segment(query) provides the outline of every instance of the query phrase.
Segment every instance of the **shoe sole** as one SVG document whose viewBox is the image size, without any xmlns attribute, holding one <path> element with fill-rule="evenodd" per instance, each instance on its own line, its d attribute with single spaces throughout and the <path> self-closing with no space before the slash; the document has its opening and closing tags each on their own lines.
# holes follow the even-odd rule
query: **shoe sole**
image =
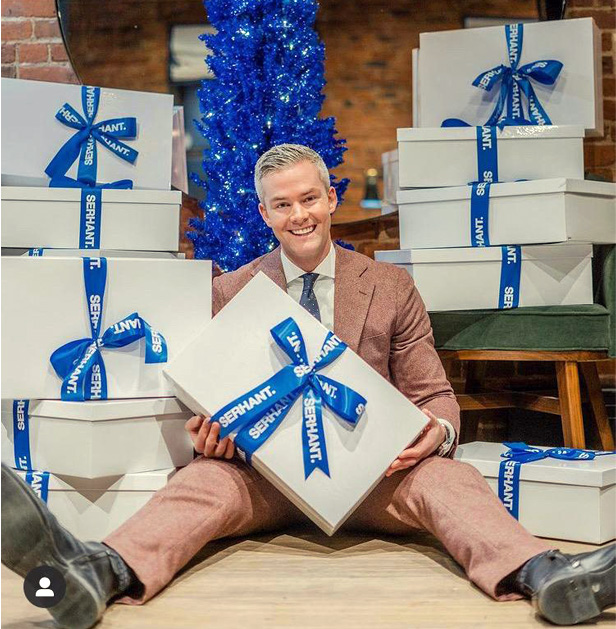
<svg viewBox="0 0 616 629">
<path fill-rule="evenodd" d="M 63 559 L 50 530 L 50 526 L 40 506 L 40 500 L 32 491 L 16 474 L 3 470 L 2 477 L 2 564 L 24 578 L 35 567 L 45 565 L 54 567 L 63 575 L 66 585 L 66 593 L 62 600 L 48 610 L 58 625 L 70 629 L 88 629 L 96 623 L 105 609 L 100 607 L 98 594 L 87 581 L 71 570 L 69 564 Z M 29 540 L 28 549 L 18 544 L 11 547 L 7 540 L 21 539 Z"/>
<path fill-rule="evenodd" d="M 616 562 L 613 558 L 609 565 L 602 570 L 587 574 L 577 575 L 573 577 L 557 579 L 543 587 L 534 601 L 539 613 L 552 623 L 559 625 L 572 625 L 592 619 L 601 614 L 603 609 L 616 605 L 616 596 L 614 583 L 616 582 Z"/>
</svg>

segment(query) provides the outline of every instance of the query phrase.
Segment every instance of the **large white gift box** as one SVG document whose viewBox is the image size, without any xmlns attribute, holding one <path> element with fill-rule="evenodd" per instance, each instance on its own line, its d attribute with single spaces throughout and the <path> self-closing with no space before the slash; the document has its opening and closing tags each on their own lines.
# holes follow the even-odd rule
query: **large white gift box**
<svg viewBox="0 0 616 629">
<path fill-rule="evenodd" d="M 130 251 L 99 249 L 59 249 L 37 248 L 26 249 L 22 248 L 12 248 L 8 247 L 1 249 L 2 256 L 47 257 L 81 257 L 79 258 L 90 257 L 130 258 L 153 259 L 186 259 L 186 254 L 179 252 L 145 251 Z"/>
<path fill-rule="evenodd" d="M 496 247 L 420 249 L 410 249 L 375 252 L 375 259 L 396 264 L 404 268 L 413 278 L 428 311 L 487 309 L 499 308 L 499 299 L 504 292 L 503 308 L 513 307 L 512 302 L 507 299 L 507 287 L 502 287 L 502 268 L 512 254 L 520 265 L 518 307 L 531 306 L 593 304 L 592 275 L 592 244 L 524 245 L 520 249 L 509 247 Z"/>
<path fill-rule="evenodd" d="M 349 348 L 317 373 L 353 389 L 367 400 L 363 414 L 353 427 L 323 405 L 324 440 L 329 464 L 329 477 L 319 468 L 306 477 L 302 457 L 302 404 L 298 399 L 273 434 L 252 456 L 252 465 L 322 529 L 332 535 L 376 485 L 394 460 L 418 435 L 427 422 L 427 417 L 400 392 Z M 261 272 L 228 303 L 166 369 L 165 374 L 176 384 L 176 394 L 195 412 L 213 414 L 254 388 L 260 386 L 290 362 L 271 336 L 270 329 L 289 317 L 295 320 L 305 341 L 309 362 L 316 358 L 327 335 L 327 329 Z M 259 431 L 267 417 L 254 427 Z M 334 385 L 334 396 L 339 385 Z"/>
<path fill-rule="evenodd" d="M 88 258 L 43 257 L 3 257 L 2 292 L 2 396 L 9 399 L 60 399 L 62 381 L 50 363 L 50 355 L 62 345 L 80 339 L 92 339 L 90 320 L 83 275 Z M 136 326 L 119 324 L 125 317 L 135 312 L 166 339 L 169 360 L 173 358 L 211 316 L 211 262 L 203 260 L 109 258 L 90 258 L 107 261 L 106 286 L 101 306 L 93 303 L 90 312 L 99 316 L 100 332 L 111 329 L 116 335 Z M 106 371 L 108 398 L 155 397 L 173 395 L 172 387 L 162 374 L 163 363 L 144 364 L 145 340 L 141 339 L 120 348 L 100 348 Z"/>
<path fill-rule="evenodd" d="M 3 185 L 16 186 L 48 186 L 50 179 L 45 170 L 58 151 L 80 130 L 70 127 L 56 119 L 56 114 L 67 102 L 82 119 L 86 118 L 82 103 L 82 88 L 86 86 L 2 78 L 2 161 L 1 168 Z M 98 108 L 94 121 L 95 126 L 102 121 L 136 117 L 137 130 L 135 139 L 106 137 L 107 143 L 96 141 L 97 166 L 96 183 L 108 183 L 128 179 L 132 180 L 134 188 L 169 190 L 171 181 L 172 155 L 173 95 L 160 94 L 101 87 Z M 116 139 L 126 147 L 139 152 L 134 163 L 130 163 L 108 148 L 108 144 L 117 144 Z M 78 158 L 64 174 L 76 180 Z M 102 127 L 112 133 L 119 123 L 113 122 Z M 120 147 L 117 152 L 128 153 L 127 149 Z M 84 160 L 90 160 L 89 155 L 84 155 Z"/>
<path fill-rule="evenodd" d="M 508 69 L 510 65 L 505 26 L 488 27 L 424 33 L 420 34 L 419 75 L 419 98 L 420 126 L 425 127 L 440 127 L 444 120 L 450 118 L 461 119 L 471 125 L 486 124 L 497 104 L 501 87 L 500 81 L 489 91 L 473 86 L 473 82 L 483 73 L 489 73 L 483 80 L 484 86 L 495 77 L 490 71 L 501 65 Z M 554 59 L 564 65 L 552 86 L 530 78 L 530 84 L 539 102 L 553 125 L 582 125 L 590 135 L 599 136 L 603 134 L 601 35 L 592 18 L 581 18 L 530 23 L 524 24 L 522 36 L 517 32 L 511 36 L 513 47 L 521 46 L 518 71 L 528 64 Z M 522 95 L 523 116 L 528 117 L 528 101 Z M 540 72 L 544 63 L 533 68 Z"/>
<path fill-rule="evenodd" d="M 487 194 L 490 199 L 485 217 L 482 211 L 473 216 L 470 186 L 435 189 L 402 190 L 398 193 L 400 238 L 400 249 L 452 247 L 468 247 L 472 245 L 471 231 L 475 230 L 474 237 L 492 245 L 571 242 L 616 243 L 616 184 L 604 182 L 564 179 L 551 179 L 531 181 L 493 184 L 483 188 L 482 194 Z"/>
<path fill-rule="evenodd" d="M 78 402 L 67 402 L 56 400 L 2 400 L 2 461 L 10 466 L 21 467 L 19 458 L 26 457 L 31 468 L 56 474 L 92 478 L 143 472 L 187 465 L 193 458 L 192 442 L 183 425 L 193 414 L 174 397 L 113 400 Z M 22 431 L 16 440 L 16 431 Z"/>
<path fill-rule="evenodd" d="M 162 470 L 90 479 L 50 474 L 47 484 L 47 504 L 50 510 L 58 519 L 59 523 L 80 539 L 86 541 L 101 541 L 118 528 L 150 500 L 158 490 L 163 488 L 176 472 L 175 467 Z M 32 475 L 32 487 L 40 496 L 41 475 L 38 471 Z M 26 481 L 26 472 L 18 471 L 19 475 Z"/>
<path fill-rule="evenodd" d="M 601 544 L 616 538 L 616 455 L 598 456 L 592 460 L 566 460 L 550 458 L 524 463 L 520 466 L 519 489 L 519 522 L 533 535 L 550 538 L 597 544 Z M 498 494 L 498 480 L 501 455 L 509 449 L 501 443 L 473 442 L 458 446 L 455 458 L 476 468 L 484 477 L 491 488 Z"/>
<path fill-rule="evenodd" d="M 399 152 L 399 188 L 461 186 L 476 181 L 484 181 L 484 176 L 478 172 L 478 141 L 476 128 L 462 127 L 458 128 L 400 128 L 397 132 Z M 518 126 L 495 130 L 498 173 L 498 181 L 504 182 L 525 179 L 543 179 L 559 177 L 584 179 L 583 128 L 572 126 Z"/>
<path fill-rule="evenodd" d="M 102 189 L 100 207 L 95 204 L 93 192 L 83 189 L 84 205 L 82 209 L 82 190 L 74 188 L 2 187 L 1 247 L 50 248 L 97 248 L 121 250 L 178 251 L 179 245 L 181 191 L 124 190 Z M 99 225 L 99 242 L 95 238 L 96 225 Z"/>
</svg>

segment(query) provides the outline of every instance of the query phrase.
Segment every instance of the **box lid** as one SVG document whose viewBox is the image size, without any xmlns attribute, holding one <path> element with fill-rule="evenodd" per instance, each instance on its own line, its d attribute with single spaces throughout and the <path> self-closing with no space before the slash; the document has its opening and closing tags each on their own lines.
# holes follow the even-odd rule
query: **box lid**
<svg viewBox="0 0 616 629">
<path fill-rule="evenodd" d="M 375 260 L 397 264 L 414 264 L 448 262 L 485 262 L 501 260 L 501 246 L 472 248 L 471 247 L 393 250 L 381 251 L 375 251 Z M 532 245 L 521 246 L 522 260 L 544 260 L 566 258 L 581 258 L 592 257 L 592 244 L 584 243 L 568 243 Z"/>
<path fill-rule="evenodd" d="M 101 421 L 152 416 L 153 415 L 159 416 L 183 414 L 192 414 L 188 408 L 175 397 L 162 397 L 158 398 L 146 398 L 107 400 L 93 400 L 82 402 L 70 402 L 58 400 L 30 400 L 29 415 L 33 417 L 43 417 L 84 421 Z M 12 414 L 12 400 L 2 400 L 1 405 L 2 413 Z"/>
<path fill-rule="evenodd" d="M 34 256 L 30 256 L 30 249 L 9 247 L 2 247 L 1 252 L 2 256 L 16 257 L 15 256 L 40 258 L 44 257 L 48 258 L 52 257 L 56 258 L 87 257 L 122 258 L 171 259 L 185 259 L 185 254 L 180 252 L 146 251 L 115 250 L 105 249 L 74 249 L 52 248 L 38 248 L 38 254 Z"/>
<path fill-rule="evenodd" d="M 170 190 L 145 190 L 131 189 L 127 190 L 115 189 L 102 189 L 102 202 L 107 203 L 171 204 L 178 205 L 182 202 L 182 191 Z M 44 201 L 53 202 L 65 202 L 69 201 L 80 202 L 81 194 L 81 188 L 59 188 L 12 186 L 1 186 L 2 200 Z"/>
<path fill-rule="evenodd" d="M 77 491 L 81 492 L 90 491 L 156 491 L 164 487 L 176 471 L 176 468 L 166 468 L 160 470 L 128 474 L 120 476 L 111 476 L 89 479 L 71 476 L 49 474 L 49 491 Z M 26 472 L 16 469 L 17 474 L 24 478 Z"/>
<path fill-rule="evenodd" d="M 491 184 L 490 191 L 490 198 L 551 193 L 565 193 L 580 194 L 588 196 L 616 198 L 616 183 L 560 178 L 500 183 Z M 471 193 L 471 185 L 439 188 L 420 188 L 400 190 L 397 193 L 397 201 L 400 205 L 405 204 L 448 201 L 470 199 Z"/>
<path fill-rule="evenodd" d="M 596 487 L 605 487 L 616 483 L 616 455 L 597 456 L 593 461 L 570 461 L 548 458 L 521 465 L 520 480 L 544 482 L 560 484 Z M 455 454 L 456 459 L 472 465 L 478 469 L 484 477 L 497 478 L 502 455 L 508 448 L 500 443 L 477 442 L 459 445 Z"/>
<path fill-rule="evenodd" d="M 551 138 L 584 138 L 584 127 L 575 125 L 547 125 L 543 126 L 510 126 L 497 130 L 497 140 Z M 397 142 L 445 141 L 476 140 L 476 127 L 442 127 L 440 128 L 397 128 Z"/>
</svg>

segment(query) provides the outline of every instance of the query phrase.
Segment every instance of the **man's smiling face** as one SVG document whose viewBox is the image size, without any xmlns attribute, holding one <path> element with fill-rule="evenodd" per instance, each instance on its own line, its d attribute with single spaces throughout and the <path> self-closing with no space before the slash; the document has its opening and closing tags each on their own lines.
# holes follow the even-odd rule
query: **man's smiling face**
<svg viewBox="0 0 616 629">
<path fill-rule="evenodd" d="M 331 216 L 336 209 L 337 197 L 334 187 L 326 188 L 320 177 L 316 165 L 308 161 L 302 161 L 285 169 L 271 173 L 263 177 L 261 181 L 264 202 L 259 205 L 259 210 L 265 222 L 273 231 L 288 258 L 305 271 L 310 272 L 327 256 L 331 245 L 330 229 L 331 225 Z"/>
</svg>

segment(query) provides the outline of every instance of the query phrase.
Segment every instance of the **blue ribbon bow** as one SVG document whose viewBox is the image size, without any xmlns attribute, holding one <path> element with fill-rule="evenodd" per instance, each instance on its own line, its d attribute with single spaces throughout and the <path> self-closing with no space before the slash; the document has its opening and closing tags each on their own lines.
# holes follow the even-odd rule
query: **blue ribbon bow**
<svg viewBox="0 0 616 629">
<path fill-rule="evenodd" d="M 61 399 L 68 401 L 81 401 L 93 399 L 107 399 L 107 382 L 104 362 L 100 349 L 105 348 L 112 349 L 126 346 L 144 337 L 146 341 L 145 364 L 162 363 L 167 362 L 167 345 L 163 335 L 156 331 L 136 312 L 129 315 L 100 333 L 106 281 L 107 258 L 87 258 L 83 259 L 84 280 L 91 331 L 91 337 L 72 341 L 63 345 L 52 353 L 50 361 L 58 376 L 62 378 Z"/>
<path fill-rule="evenodd" d="M 501 64 L 479 74 L 471 85 L 489 92 L 500 83 L 500 89 L 495 108 L 485 125 L 489 126 L 544 125 L 552 124 L 550 117 L 542 106 L 533 88 L 532 80 L 544 85 L 553 85 L 558 77 L 563 67 L 562 62 L 555 60 L 541 60 L 519 66 L 522 51 L 523 37 L 523 24 L 505 25 L 505 31 L 509 62 L 509 66 Z M 455 118 L 445 120 L 442 126 L 466 126 L 465 122 Z M 522 95 L 526 96 L 528 113 L 524 111 Z"/>
<path fill-rule="evenodd" d="M 498 495 L 505 507 L 514 518 L 519 519 L 519 488 L 520 468 L 522 464 L 541 460 L 547 458 L 553 458 L 563 460 L 593 460 L 597 457 L 616 453 L 616 451 L 604 451 L 600 452 L 573 448 L 555 448 L 543 449 L 529 446 L 522 442 L 507 442 L 503 444 L 510 449 L 501 455 L 504 460 L 499 464 Z"/>
<path fill-rule="evenodd" d="M 78 113 L 69 103 L 65 103 L 54 116 L 63 124 L 77 131 L 59 150 L 45 169 L 46 174 L 53 180 L 64 177 L 77 158 L 79 158 L 77 180 L 91 186 L 96 186 L 97 170 L 97 141 L 123 160 L 133 164 L 138 156 L 138 152 L 122 142 L 117 138 L 135 139 L 137 134 L 137 122 L 135 117 L 126 117 L 110 119 L 95 123 L 100 99 L 100 87 L 82 86 L 82 105 L 85 117 Z"/>
<path fill-rule="evenodd" d="M 220 439 L 239 429 L 234 443 L 245 453 L 249 462 L 252 455 L 273 433 L 288 413 L 296 400 L 301 396 L 303 405 L 302 438 L 305 480 L 318 468 L 329 477 L 329 468 L 322 417 L 322 407 L 323 403 L 349 424 L 356 425 L 365 408 L 366 399 L 350 388 L 317 372 L 333 362 L 346 350 L 347 345 L 329 331 L 315 362 L 309 363 L 304 340 L 300 330 L 293 318 L 289 317 L 270 330 L 273 339 L 292 361 L 266 381 L 229 403 L 212 416 L 211 421 L 221 425 Z"/>
</svg>

